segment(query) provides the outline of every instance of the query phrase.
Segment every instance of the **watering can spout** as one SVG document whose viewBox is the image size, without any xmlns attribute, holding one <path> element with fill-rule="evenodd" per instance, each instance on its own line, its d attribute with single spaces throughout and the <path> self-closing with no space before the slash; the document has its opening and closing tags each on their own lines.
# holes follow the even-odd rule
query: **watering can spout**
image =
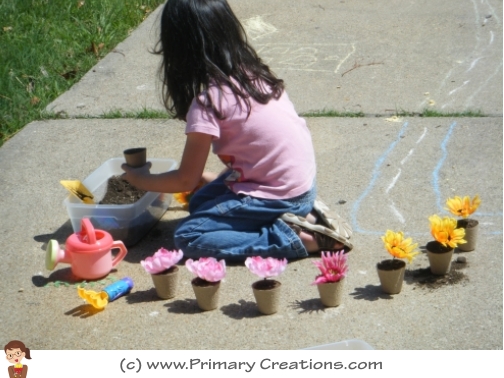
<svg viewBox="0 0 504 378">
<path fill-rule="evenodd" d="M 65 250 L 61 249 L 57 241 L 52 239 L 48 243 L 46 251 L 46 269 L 53 271 L 57 264 L 61 262 L 66 263 L 71 263 L 71 259 L 70 255 L 65 252 Z"/>
</svg>

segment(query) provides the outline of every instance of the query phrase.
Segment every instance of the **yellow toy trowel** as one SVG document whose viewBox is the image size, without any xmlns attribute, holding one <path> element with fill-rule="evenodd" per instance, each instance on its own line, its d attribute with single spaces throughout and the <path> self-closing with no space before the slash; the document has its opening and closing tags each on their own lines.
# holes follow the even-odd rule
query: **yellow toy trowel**
<svg viewBox="0 0 504 378">
<path fill-rule="evenodd" d="M 82 201 L 87 204 L 94 204 L 95 202 L 93 201 L 94 197 L 92 193 L 78 180 L 61 180 L 60 182 L 65 188 Z"/>
</svg>

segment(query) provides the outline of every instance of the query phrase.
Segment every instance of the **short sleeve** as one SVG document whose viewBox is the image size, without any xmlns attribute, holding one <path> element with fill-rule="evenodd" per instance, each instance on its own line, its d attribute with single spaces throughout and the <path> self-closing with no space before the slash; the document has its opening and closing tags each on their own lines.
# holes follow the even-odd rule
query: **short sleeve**
<svg viewBox="0 0 504 378">
<path fill-rule="evenodd" d="M 185 133 L 197 132 L 211 135 L 218 139 L 220 136 L 220 132 L 219 121 L 212 110 L 207 108 L 202 105 L 194 98 L 189 108 L 187 116 L 187 123 Z"/>
</svg>

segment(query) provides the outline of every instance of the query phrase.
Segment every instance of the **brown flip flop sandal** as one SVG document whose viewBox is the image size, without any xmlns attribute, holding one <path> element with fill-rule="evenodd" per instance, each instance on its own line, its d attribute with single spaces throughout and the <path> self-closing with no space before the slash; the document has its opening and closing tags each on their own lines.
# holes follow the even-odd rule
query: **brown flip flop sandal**
<svg viewBox="0 0 504 378">
<path fill-rule="evenodd" d="M 351 226 L 337 214 L 331 212 L 329 208 L 325 203 L 318 199 L 314 201 L 314 206 L 313 210 L 326 227 L 335 231 L 339 235 L 348 239 L 352 237 L 353 231 Z"/>
<path fill-rule="evenodd" d="M 281 216 L 281 219 L 287 223 L 299 234 L 301 230 L 297 230 L 297 228 L 290 225 L 294 225 L 314 235 L 316 241 L 319 246 L 321 251 L 333 250 L 334 240 L 344 245 L 345 254 L 349 252 L 353 249 L 353 246 L 346 237 L 343 237 L 333 230 L 321 225 L 311 223 L 303 217 L 290 213 L 286 213 Z"/>
</svg>

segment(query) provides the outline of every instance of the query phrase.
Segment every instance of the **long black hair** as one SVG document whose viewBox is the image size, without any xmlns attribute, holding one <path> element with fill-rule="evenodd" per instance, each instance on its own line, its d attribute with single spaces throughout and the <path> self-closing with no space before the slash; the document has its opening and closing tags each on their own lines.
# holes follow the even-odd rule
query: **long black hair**
<svg viewBox="0 0 504 378">
<path fill-rule="evenodd" d="M 240 22 L 234 14 L 226 0 L 168 0 L 162 13 L 160 39 L 154 52 L 163 56 L 160 72 L 163 83 L 163 101 L 166 108 L 175 118 L 185 120 L 190 104 L 195 97 L 200 104 L 212 109 L 218 118 L 224 118 L 213 103 L 208 93 L 209 86 L 214 84 L 221 88 L 225 86 L 230 87 L 235 96 L 244 99 L 250 113 L 250 97 L 262 104 L 266 104 L 273 98 L 278 99 L 284 88 L 283 80 L 277 78 L 261 60 L 253 48 L 248 44 L 245 32 Z M 203 94 L 204 102 L 199 98 L 198 94 Z M 237 86 L 231 79 L 235 80 Z"/>
</svg>

